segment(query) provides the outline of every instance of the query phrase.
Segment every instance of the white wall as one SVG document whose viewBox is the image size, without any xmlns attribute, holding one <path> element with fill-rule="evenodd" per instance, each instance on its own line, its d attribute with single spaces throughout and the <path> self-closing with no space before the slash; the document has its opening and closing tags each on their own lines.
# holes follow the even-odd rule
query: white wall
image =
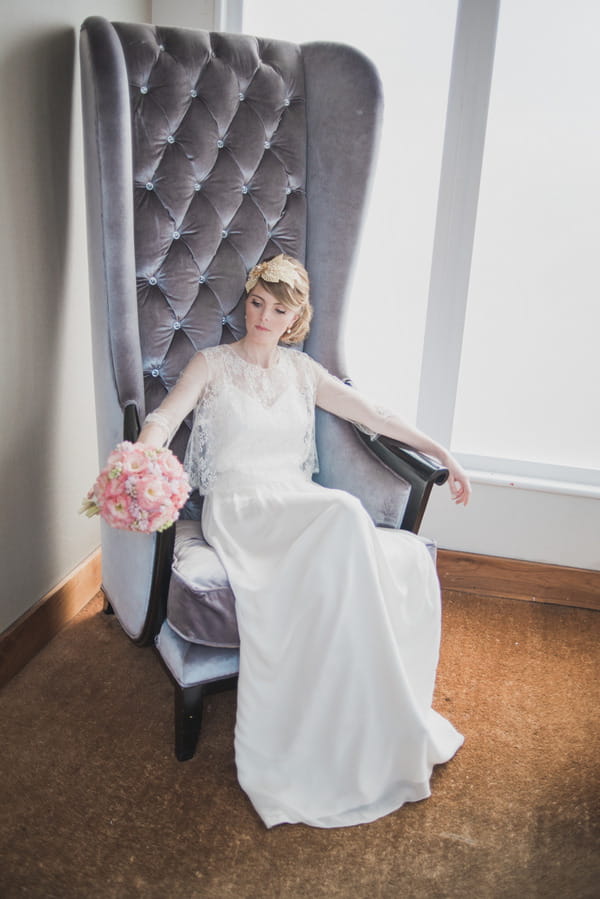
<svg viewBox="0 0 600 899">
<path fill-rule="evenodd" d="M 474 484 L 473 498 L 467 509 L 457 508 L 449 501 L 447 486 L 434 488 L 421 529 L 421 533 L 433 536 L 441 548 L 566 566 L 600 570 L 600 549 L 598 537 L 600 530 L 600 504 L 598 499 L 479 482 Z"/>
<path fill-rule="evenodd" d="M 3 346 L 0 355 L 1 384 L 0 399 L 0 632 L 56 585 L 100 543 L 97 523 L 77 517 L 81 498 L 98 472 L 91 368 L 80 101 L 77 44 L 80 24 L 87 15 L 101 15 L 113 20 L 150 21 L 150 3 L 143 0 L 59 0 L 21 0 L 17 3 L 2 3 L 2 28 L 0 32 L 0 193 L 3 211 L 0 227 L 0 270 L 2 274 Z"/>
<path fill-rule="evenodd" d="M 152 0 L 151 5 L 152 23 L 160 25 L 166 25 L 176 27 L 182 27 L 213 30 L 215 14 L 219 8 L 219 0 L 174 0 Z"/>
</svg>

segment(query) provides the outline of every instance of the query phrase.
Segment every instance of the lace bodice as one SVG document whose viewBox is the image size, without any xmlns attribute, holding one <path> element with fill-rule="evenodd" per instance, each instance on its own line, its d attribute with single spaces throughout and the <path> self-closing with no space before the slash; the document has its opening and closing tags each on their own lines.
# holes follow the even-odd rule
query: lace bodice
<svg viewBox="0 0 600 899">
<path fill-rule="evenodd" d="M 317 468 L 314 434 L 314 418 L 317 372 L 317 366 L 301 352 L 278 349 L 275 363 L 267 369 L 245 361 L 229 346 L 223 345 L 202 351 L 208 366 L 208 379 L 196 407 L 185 459 L 185 466 L 193 486 L 203 493 L 218 489 L 236 489 L 259 482 L 303 476 L 308 479 Z"/>
</svg>

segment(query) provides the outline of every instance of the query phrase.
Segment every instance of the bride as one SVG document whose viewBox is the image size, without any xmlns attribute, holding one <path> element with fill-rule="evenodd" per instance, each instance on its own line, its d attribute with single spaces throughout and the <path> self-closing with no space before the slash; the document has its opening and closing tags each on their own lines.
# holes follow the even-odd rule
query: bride
<svg viewBox="0 0 600 899">
<path fill-rule="evenodd" d="M 376 407 L 305 354 L 281 345 L 301 342 L 308 332 L 311 315 L 308 275 L 298 260 L 283 254 L 252 268 L 246 284 L 246 336 L 238 342 L 198 351 L 161 407 L 146 418 L 139 440 L 152 446 L 167 443 L 185 416 L 194 409 L 194 421 L 184 463 L 192 484 L 205 494 L 202 516 L 203 532 L 225 566 L 235 598 L 240 640 L 240 664 L 234 750 L 239 781 L 266 826 L 301 822 L 318 827 L 336 827 L 368 822 L 430 794 L 429 782 L 433 766 L 451 759 L 464 738 L 431 707 L 440 638 L 440 595 L 434 564 L 422 543 L 407 531 L 378 531 L 359 501 L 348 493 L 315 485 L 314 413 L 316 406 L 438 458 L 450 471 L 450 491 L 455 502 L 467 504 L 471 490 L 466 474 L 446 450 L 396 415 Z"/>
</svg>

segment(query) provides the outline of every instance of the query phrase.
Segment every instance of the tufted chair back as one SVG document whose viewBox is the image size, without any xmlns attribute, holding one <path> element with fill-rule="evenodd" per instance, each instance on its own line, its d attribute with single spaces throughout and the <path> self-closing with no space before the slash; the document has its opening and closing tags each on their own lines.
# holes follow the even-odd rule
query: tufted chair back
<svg viewBox="0 0 600 899">
<path fill-rule="evenodd" d="M 194 351 L 243 336 L 245 284 L 248 270 L 259 261 L 283 251 L 302 259 L 310 273 L 314 319 L 305 350 L 340 377 L 347 377 L 341 339 L 346 297 L 380 123 L 381 97 L 379 78 L 369 60 L 351 47 L 328 43 L 294 44 L 239 35 L 119 23 L 92 16 L 82 24 L 81 55 L 93 344 L 100 461 L 124 437 L 135 440 L 140 422 L 165 397 Z M 164 539 L 109 531 L 103 524 L 103 585 L 125 629 L 135 639 L 148 640 L 160 625 L 160 619 L 147 629 L 151 591 L 167 577 L 169 546 Z M 358 494 L 378 524 L 398 525 L 406 499 L 406 485 L 367 454 L 349 425 L 323 415 L 317 429 L 322 481 Z M 189 432 L 188 421 L 174 438 L 173 449 L 182 457 Z"/>
<path fill-rule="evenodd" d="M 116 24 L 113 29 L 121 47 L 128 80 L 131 115 L 136 282 L 146 411 L 160 403 L 195 350 L 242 337 L 244 332 L 244 286 L 248 269 L 260 259 L 284 251 L 304 259 L 306 247 L 306 114 L 304 74 L 300 49 L 294 45 L 219 34 Z M 176 438 L 175 449 L 181 453 L 186 433 Z"/>
</svg>

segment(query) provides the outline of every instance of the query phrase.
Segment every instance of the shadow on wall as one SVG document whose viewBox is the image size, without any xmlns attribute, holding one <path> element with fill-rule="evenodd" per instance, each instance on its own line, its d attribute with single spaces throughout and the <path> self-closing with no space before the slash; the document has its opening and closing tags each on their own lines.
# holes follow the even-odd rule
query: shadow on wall
<svg viewBox="0 0 600 899">
<path fill-rule="evenodd" d="M 0 245 L 3 275 L 3 317 L 6 327 L 2 368 L 6 368 L 0 406 L 3 423 L 0 439 L 0 493 L 3 505 L 0 528 L 2 600 L 0 607 L 0 632 L 49 589 L 60 574 L 54 571 L 49 536 L 58 511 L 52 508 L 56 491 L 51 468 L 56 423 L 52 420 L 56 404 L 67 273 L 67 247 L 69 232 L 71 125 L 75 46 L 75 32 L 70 29 L 35 31 L 32 37 L 14 44 L 0 60 L 0 110 L 4 123 L 1 156 L 3 171 L 0 175 L 4 208 Z"/>
</svg>

